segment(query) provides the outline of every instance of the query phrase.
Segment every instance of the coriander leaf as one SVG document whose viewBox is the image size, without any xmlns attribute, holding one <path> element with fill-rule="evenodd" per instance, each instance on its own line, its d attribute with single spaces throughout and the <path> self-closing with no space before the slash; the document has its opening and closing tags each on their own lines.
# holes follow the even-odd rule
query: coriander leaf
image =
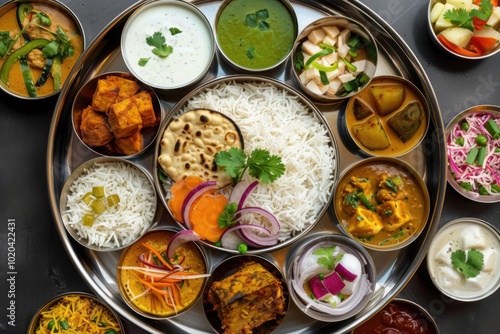
<svg viewBox="0 0 500 334">
<path fill-rule="evenodd" d="M 166 44 L 166 40 L 162 33 L 160 32 L 156 32 L 151 36 L 146 37 L 146 43 L 150 46 L 155 47 L 152 51 L 154 54 L 160 57 L 164 58 L 169 56 L 173 51 L 173 47 Z"/>
<path fill-rule="evenodd" d="M 247 158 L 243 150 L 235 147 L 231 147 L 228 151 L 221 151 L 217 153 L 215 157 L 215 161 L 217 165 L 225 168 L 225 172 L 235 181 L 235 183 L 239 182 L 243 173 L 246 168 L 246 162 Z"/>
<path fill-rule="evenodd" d="M 261 9 L 263 10 L 258 10 L 256 13 L 256 17 L 261 20 L 264 20 L 269 18 L 269 14 L 267 10 L 268 9 Z"/>
<path fill-rule="evenodd" d="M 140 58 L 138 62 L 138 65 L 142 67 L 146 66 L 146 65 L 150 59 L 150 57 L 146 58 Z"/>
<path fill-rule="evenodd" d="M 51 25 L 51 21 L 49 17 L 43 12 L 37 12 L 36 14 L 40 24 L 47 27 Z"/>
<path fill-rule="evenodd" d="M 248 47 L 247 52 L 247 56 L 249 59 L 253 59 L 254 57 L 254 50 L 253 46 L 249 46 L 251 47 Z"/>
<path fill-rule="evenodd" d="M 152 51 L 154 54 L 160 57 L 165 58 L 169 56 L 173 51 L 173 47 L 168 45 L 162 45 L 161 47 L 155 48 Z"/>
<path fill-rule="evenodd" d="M 260 21 L 258 24 L 259 31 L 260 30 L 262 31 L 269 30 L 270 26 L 269 25 L 266 21 Z"/>
<path fill-rule="evenodd" d="M 224 206 L 223 212 L 219 215 L 218 220 L 218 225 L 221 229 L 222 228 L 228 227 L 236 223 L 233 219 L 238 207 L 237 203 L 232 202 Z"/>
<path fill-rule="evenodd" d="M 463 8 L 453 8 L 455 9 L 450 9 L 445 12 L 444 17 L 444 18 L 448 20 L 453 24 L 470 30 L 473 31 L 474 29 L 472 18 L 467 10 Z"/>
<path fill-rule="evenodd" d="M 175 27 L 171 27 L 170 29 L 169 27 L 169 30 L 172 36 L 178 34 L 183 32 L 179 29 Z"/>
<path fill-rule="evenodd" d="M 45 58 L 49 58 L 53 57 L 58 54 L 60 45 L 59 43 L 55 41 L 51 41 L 42 49 L 43 55 Z"/>
<path fill-rule="evenodd" d="M 313 251 L 314 255 L 318 256 L 317 262 L 318 264 L 327 268 L 330 270 L 333 270 L 335 266 L 335 261 L 338 257 L 337 255 L 334 259 L 333 254 L 337 246 L 333 245 L 331 247 L 325 248 L 319 248 Z"/>
<path fill-rule="evenodd" d="M 257 27 L 257 15 L 254 13 L 250 13 L 252 14 L 247 14 L 246 17 L 245 22 L 247 26 L 252 27 Z"/>
<path fill-rule="evenodd" d="M 294 66 L 296 70 L 301 70 L 305 68 L 304 63 L 304 56 L 303 52 L 297 52 L 294 59 Z"/>
<path fill-rule="evenodd" d="M 284 174 L 285 168 L 280 157 L 276 155 L 272 155 L 266 150 L 261 149 L 257 149 L 252 151 L 247 163 L 249 170 L 249 174 L 253 177 L 258 179 L 264 183 L 272 183 L 277 179 Z"/>
<path fill-rule="evenodd" d="M 475 277 L 479 274 L 482 269 L 484 265 L 484 256 L 481 252 L 474 249 L 470 249 L 467 253 L 460 249 L 455 251 L 451 255 L 451 260 L 453 267 L 461 273 L 467 278 L 471 278 Z"/>
<path fill-rule="evenodd" d="M 493 6 L 491 1 L 489 0 L 482 0 L 479 4 L 479 9 L 473 9 L 469 12 L 471 17 L 476 17 L 483 21 L 487 21 L 491 15 L 493 11 Z"/>
<path fill-rule="evenodd" d="M 387 187 L 391 190 L 396 193 L 398 192 L 398 189 L 396 185 L 393 181 L 394 180 L 387 178 L 389 179 L 386 179 L 385 183 Z"/>
</svg>

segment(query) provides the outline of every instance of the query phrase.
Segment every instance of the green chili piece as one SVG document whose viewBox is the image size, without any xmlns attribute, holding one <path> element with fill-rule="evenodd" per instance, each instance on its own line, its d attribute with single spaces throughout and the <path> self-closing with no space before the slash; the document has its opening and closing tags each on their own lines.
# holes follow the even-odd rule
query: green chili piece
<svg viewBox="0 0 500 334">
<path fill-rule="evenodd" d="M 351 63 L 345 58 L 341 58 L 341 59 L 346 65 L 346 66 L 350 71 L 355 72 L 357 71 L 357 67 L 355 66 Z"/>
<path fill-rule="evenodd" d="M 57 55 L 57 56 L 54 57 L 53 62 L 51 73 L 54 81 L 54 91 L 56 92 L 60 90 L 62 85 L 61 79 L 62 75 L 61 66 L 61 57 Z"/>
<path fill-rule="evenodd" d="M 327 78 L 326 72 L 322 71 L 320 71 L 320 75 L 321 83 L 324 85 L 328 85 L 329 83 L 328 76 Z"/>
<path fill-rule="evenodd" d="M 495 139 L 499 139 L 500 137 L 500 130 L 497 124 L 494 119 L 489 119 L 484 125 L 484 126 L 490 135 Z"/>
<path fill-rule="evenodd" d="M 480 185 L 478 189 L 479 194 L 482 195 L 489 195 L 489 194 L 486 188 L 482 185 Z"/>
<path fill-rule="evenodd" d="M 305 68 L 308 69 L 312 62 L 318 58 L 332 53 L 334 51 L 331 49 L 324 49 L 320 51 L 313 55 L 309 58 L 308 59 L 305 64 Z"/>
<path fill-rule="evenodd" d="M 488 138 L 483 134 L 478 134 L 475 139 L 475 142 L 478 144 L 476 145 L 482 146 L 480 147 L 486 146 L 487 142 L 488 142 Z"/>
<path fill-rule="evenodd" d="M 330 72 L 335 70 L 338 69 L 338 64 L 337 62 L 330 66 L 326 66 L 319 63 L 315 61 L 314 60 L 311 64 L 312 66 L 320 71 L 326 72 Z"/>
<path fill-rule="evenodd" d="M 50 75 L 53 63 L 53 58 L 46 58 L 46 61 L 44 66 L 42 70 L 41 76 L 38 79 L 35 85 L 35 86 L 40 87 L 44 85 L 49 76 Z"/>
<path fill-rule="evenodd" d="M 47 45 L 50 41 L 46 39 L 40 39 L 34 39 L 15 51 L 7 57 L 1 68 L 0 73 L 0 80 L 9 87 L 9 82 L 8 77 L 13 65 L 21 58 L 25 56 L 30 52 L 35 49 L 40 49 Z"/>
<path fill-rule="evenodd" d="M 361 201 L 363 205 L 364 205 L 370 210 L 376 212 L 376 210 L 375 206 L 371 203 L 363 192 L 360 192 L 358 195 L 359 200 Z"/>
<path fill-rule="evenodd" d="M 460 186 L 464 189 L 468 191 L 471 191 L 471 184 L 467 182 L 464 182 L 460 183 Z"/>
<path fill-rule="evenodd" d="M 37 94 L 31 71 L 27 61 L 25 57 L 21 57 L 19 60 L 20 65 L 23 78 L 28 94 L 29 97 L 37 97 Z"/>
<path fill-rule="evenodd" d="M 60 325 L 62 329 L 67 330 L 69 329 L 69 327 L 68 323 L 66 319 L 64 319 L 60 321 Z"/>
<path fill-rule="evenodd" d="M 464 145 L 465 141 L 463 137 L 460 137 L 456 139 L 455 142 L 457 145 L 462 146 Z"/>
<path fill-rule="evenodd" d="M 466 163 L 470 165 L 474 163 L 476 159 L 479 152 L 479 150 L 476 146 L 469 151 L 469 152 L 466 159 Z"/>
<path fill-rule="evenodd" d="M 500 193 L 500 185 L 499 185 L 495 183 L 496 184 L 492 184 L 491 187 L 492 192 L 496 193 Z"/>
<path fill-rule="evenodd" d="M 487 150 L 486 147 L 482 146 L 484 147 L 480 147 L 478 152 L 477 159 L 477 164 L 480 166 L 482 166 L 486 157 Z"/>
</svg>

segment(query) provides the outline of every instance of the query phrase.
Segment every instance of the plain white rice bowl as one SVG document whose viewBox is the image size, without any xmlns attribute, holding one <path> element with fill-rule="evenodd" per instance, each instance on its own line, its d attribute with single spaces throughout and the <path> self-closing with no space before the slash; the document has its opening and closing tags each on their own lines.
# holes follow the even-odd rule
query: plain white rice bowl
<svg viewBox="0 0 500 334">
<path fill-rule="evenodd" d="M 118 161 L 110 162 L 95 162 L 89 167 L 83 169 L 81 173 L 69 186 L 66 197 L 66 204 L 62 211 L 62 220 L 66 227 L 80 243 L 86 246 L 103 249 L 117 249 L 122 248 L 132 243 L 149 230 L 153 222 L 156 211 L 156 200 L 155 191 L 151 182 L 140 169 L 130 164 Z M 85 194 L 92 191 L 93 186 L 104 186 L 105 197 L 116 193 L 119 197 L 119 203 L 112 206 L 107 206 L 105 211 L 95 216 L 92 226 L 85 226 L 82 220 L 84 215 L 92 212 L 92 208 L 81 199 Z"/>
<path fill-rule="evenodd" d="M 218 111 L 230 117 L 238 126 L 243 135 L 245 152 L 249 153 L 257 148 L 266 149 L 272 154 L 280 156 L 285 166 L 285 174 L 272 184 L 259 184 L 246 201 L 246 206 L 259 206 L 273 213 L 280 223 L 280 241 L 284 241 L 315 224 L 322 209 L 328 205 L 334 182 L 334 173 L 336 169 L 336 152 L 327 128 L 298 97 L 270 83 L 265 82 L 247 83 L 223 82 L 211 88 L 205 89 L 188 100 L 180 113 L 197 108 L 205 108 Z M 251 182 L 255 180 L 247 174 L 242 178 Z"/>
</svg>

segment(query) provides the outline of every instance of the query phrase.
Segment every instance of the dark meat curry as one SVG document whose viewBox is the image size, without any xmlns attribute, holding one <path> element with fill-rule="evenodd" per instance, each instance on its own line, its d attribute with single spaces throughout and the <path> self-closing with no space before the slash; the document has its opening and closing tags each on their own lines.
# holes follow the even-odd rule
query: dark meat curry
<svg viewBox="0 0 500 334">
<path fill-rule="evenodd" d="M 422 227 L 426 222 L 429 205 L 426 195 L 413 175 L 395 163 L 380 161 L 374 161 L 367 163 L 362 163 L 347 173 L 340 181 L 336 191 L 335 202 L 335 211 L 340 222 L 347 232 L 364 243 L 377 247 L 389 246 L 398 244 L 421 231 Z"/>
</svg>

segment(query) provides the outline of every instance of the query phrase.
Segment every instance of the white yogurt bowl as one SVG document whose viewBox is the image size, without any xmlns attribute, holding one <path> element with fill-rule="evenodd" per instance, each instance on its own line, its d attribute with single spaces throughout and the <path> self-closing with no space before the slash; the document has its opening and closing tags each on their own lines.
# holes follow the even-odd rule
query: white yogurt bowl
<svg viewBox="0 0 500 334">
<path fill-rule="evenodd" d="M 440 292 L 453 299 L 466 302 L 481 300 L 493 294 L 500 286 L 500 232 L 492 225 L 482 220 L 474 218 L 459 218 L 444 225 L 435 236 L 429 248 L 427 256 L 427 266 L 431 279 Z M 467 263 L 470 256 L 470 250 L 475 250 L 483 254 L 483 265 L 477 276 L 466 278 L 452 262 L 452 255 L 458 250 L 463 250 Z"/>
<path fill-rule="evenodd" d="M 208 71 L 214 58 L 215 50 L 215 44 L 212 29 L 210 23 L 202 12 L 195 6 L 185 1 L 161 0 L 145 4 L 133 13 L 124 26 L 121 38 L 121 51 L 126 65 L 133 75 L 149 86 L 162 90 L 172 90 L 184 88 L 202 79 Z"/>
</svg>

